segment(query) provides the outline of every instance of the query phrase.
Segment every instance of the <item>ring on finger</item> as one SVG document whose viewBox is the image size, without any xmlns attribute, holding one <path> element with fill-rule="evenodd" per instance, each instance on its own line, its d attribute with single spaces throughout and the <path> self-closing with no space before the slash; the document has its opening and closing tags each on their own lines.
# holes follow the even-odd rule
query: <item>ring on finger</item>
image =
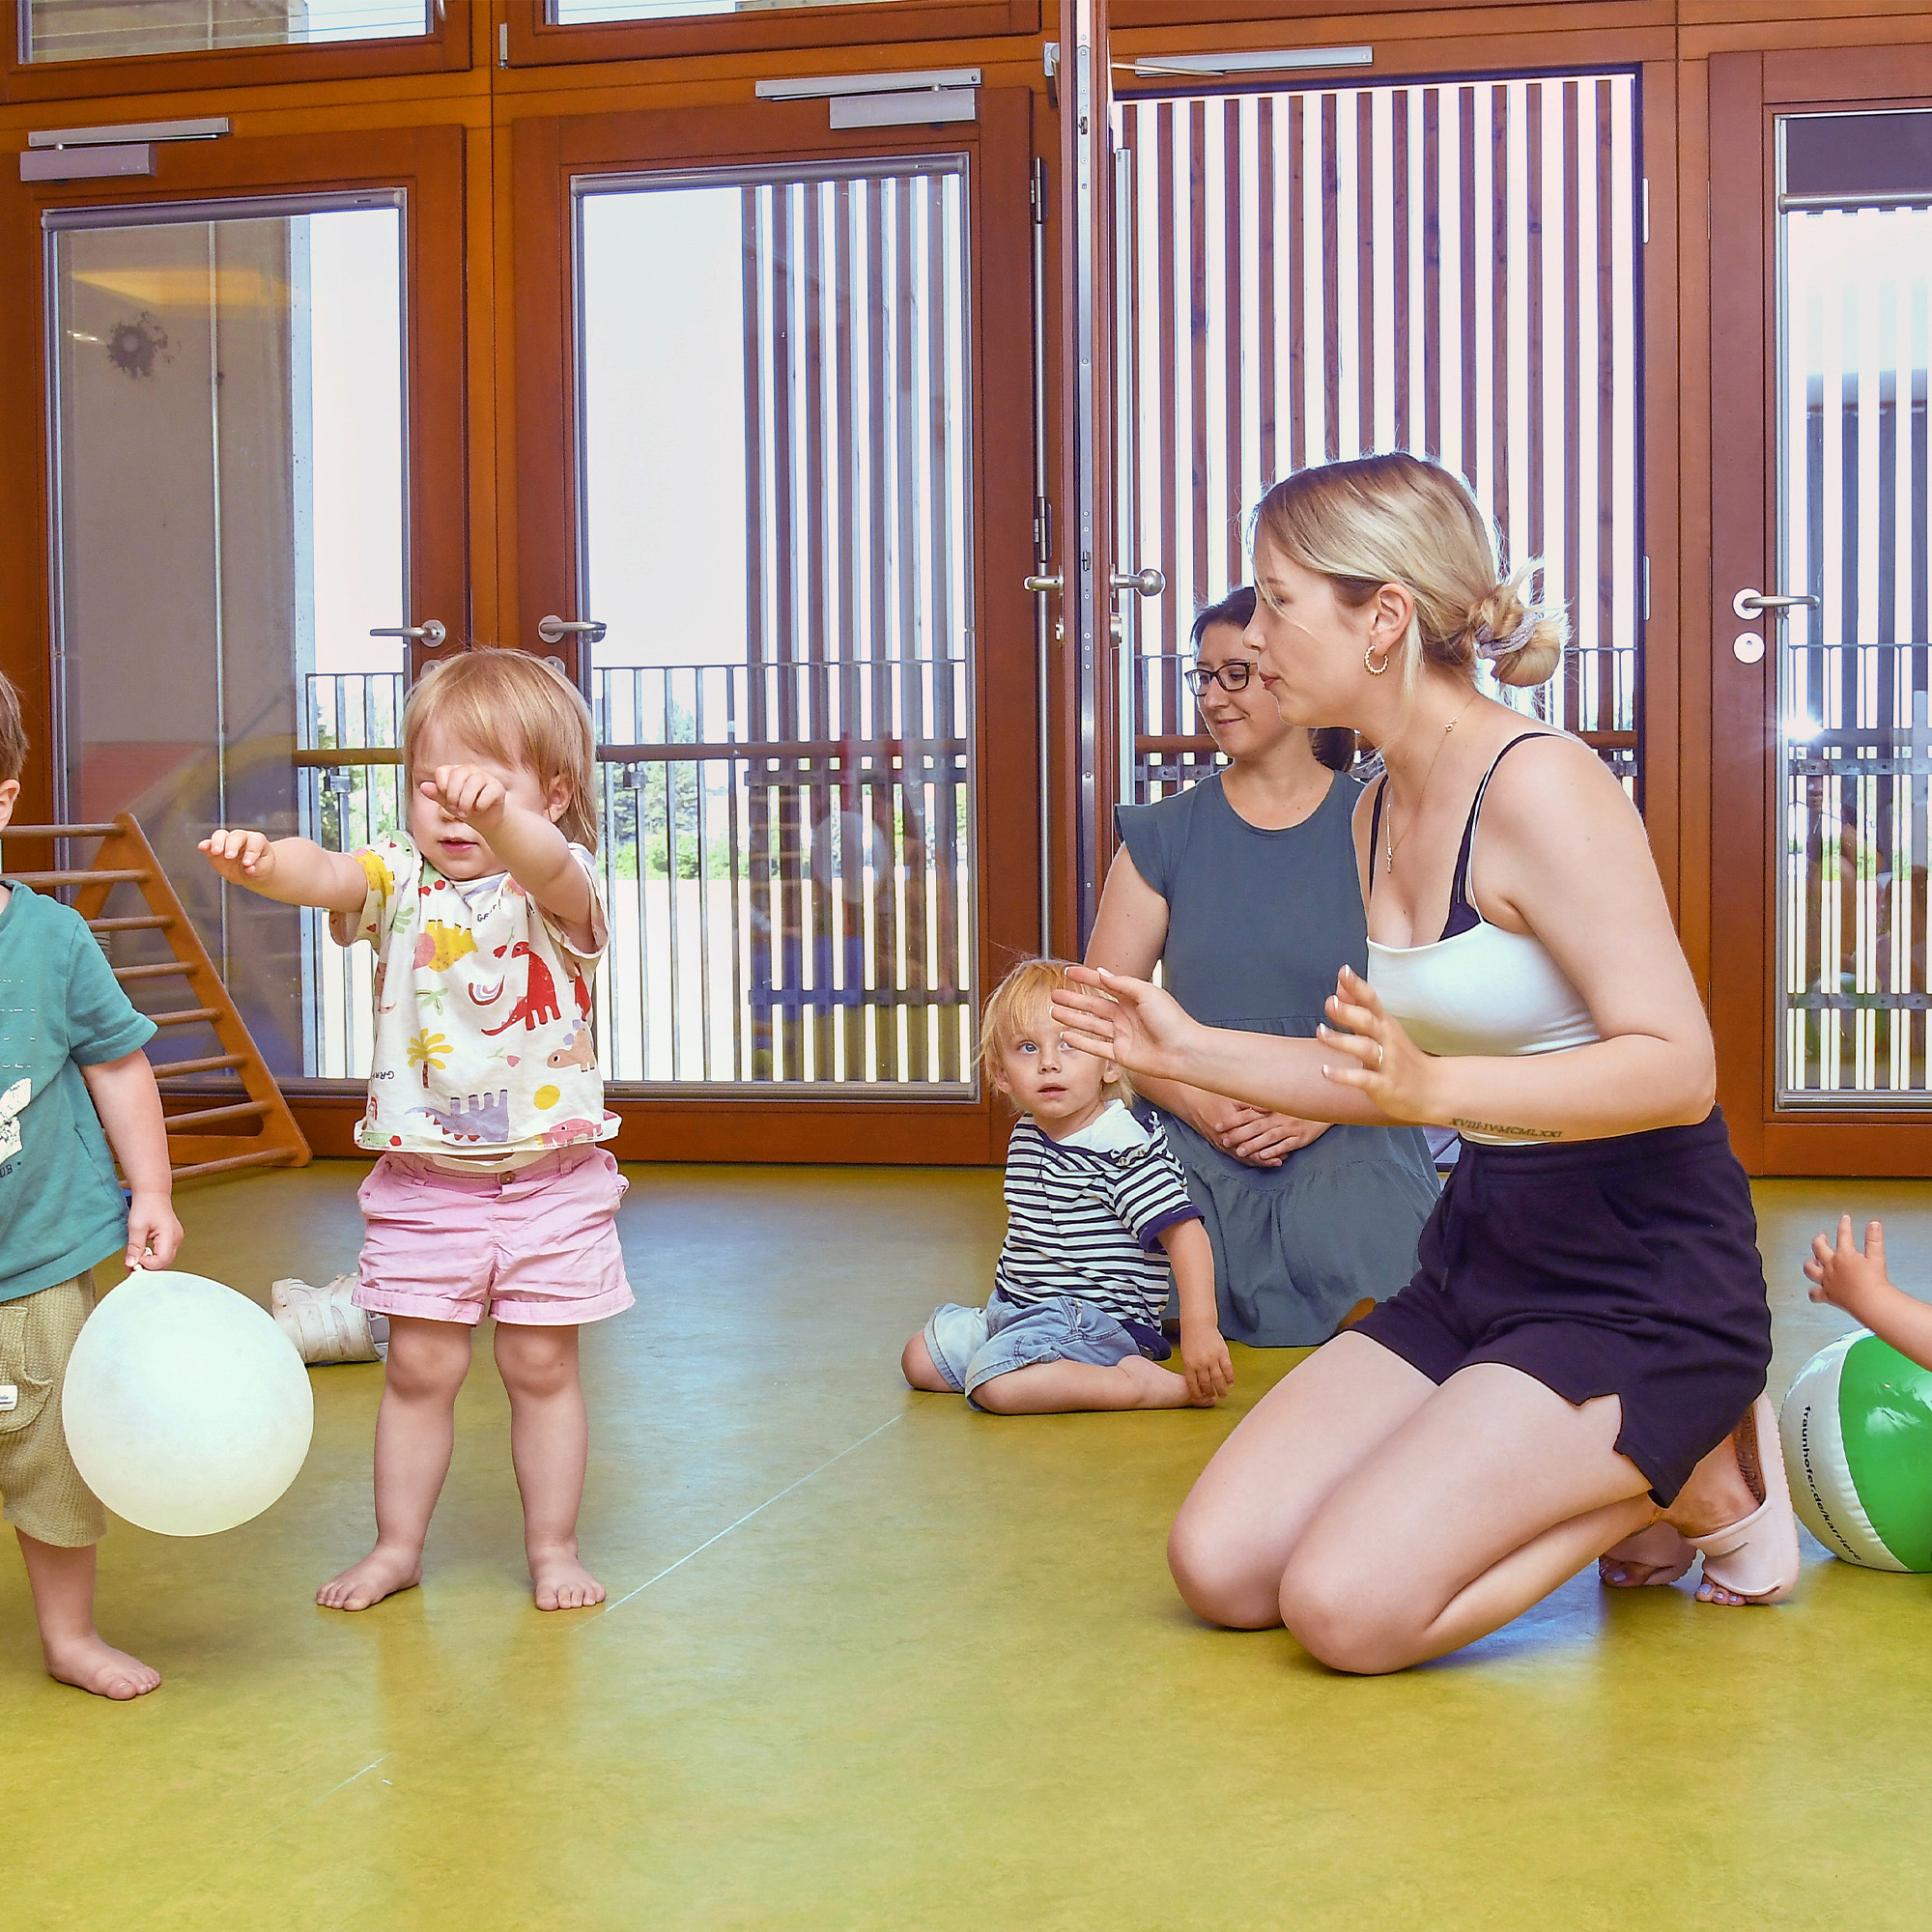
<svg viewBox="0 0 1932 1932">
<path fill-rule="evenodd" d="M 1385 1057 L 1385 1050 L 1381 1042 L 1377 1041 L 1377 1060 L 1375 1064 L 1375 1070 L 1381 1071 Z"/>
</svg>

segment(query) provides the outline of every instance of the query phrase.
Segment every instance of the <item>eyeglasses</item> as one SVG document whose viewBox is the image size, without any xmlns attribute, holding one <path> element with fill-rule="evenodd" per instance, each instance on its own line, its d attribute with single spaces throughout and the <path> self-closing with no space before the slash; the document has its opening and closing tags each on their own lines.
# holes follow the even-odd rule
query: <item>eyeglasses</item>
<svg viewBox="0 0 1932 1932">
<path fill-rule="evenodd" d="M 1196 665 L 1188 668 L 1183 674 L 1186 684 L 1197 698 L 1203 696 L 1210 685 L 1218 684 L 1229 692 L 1238 692 L 1248 685 L 1256 671 L 1256 665 L 1246 660 L 1231 660 L 1217 668 Z"/>
</svg>

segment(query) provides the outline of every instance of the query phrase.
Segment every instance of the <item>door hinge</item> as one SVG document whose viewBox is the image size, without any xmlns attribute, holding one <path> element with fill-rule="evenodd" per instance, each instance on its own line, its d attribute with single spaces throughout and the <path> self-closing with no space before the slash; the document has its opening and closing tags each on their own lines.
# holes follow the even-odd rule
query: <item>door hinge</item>
<svg viewBox="0 0 1932 1932">
<path fill-rule="evenodd" d="M 1641 179 L 1641 242 L 1647 246 L 1651 239 L 1650 207 L 1650 185 L 1647 177 Z"/>
<path fill-rule="evenodd" d="M 509 35 L 509 26 L 507 20 L 498 23 L 498 66 L 507 69 L 510 65 Z"/>
</svg>

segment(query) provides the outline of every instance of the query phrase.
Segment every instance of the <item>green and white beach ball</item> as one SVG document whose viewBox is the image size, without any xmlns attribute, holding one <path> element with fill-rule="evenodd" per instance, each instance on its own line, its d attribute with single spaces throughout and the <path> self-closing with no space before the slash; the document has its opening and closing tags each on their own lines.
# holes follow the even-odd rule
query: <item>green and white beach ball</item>
<svg viewBox="0 0 1932 1932">
<path fill-rule="evenodd" d="M 1780 1410 L 1780 1431 L 1794 1506 L 1804 1526 L 1838 1558 L 1862 1567 L 1901 1573 L 1932 1573 L 1932 1375 L 1867 1331 L 1859 1329 L 1823 1350 L 1800 1372 Z"/>
</svg>

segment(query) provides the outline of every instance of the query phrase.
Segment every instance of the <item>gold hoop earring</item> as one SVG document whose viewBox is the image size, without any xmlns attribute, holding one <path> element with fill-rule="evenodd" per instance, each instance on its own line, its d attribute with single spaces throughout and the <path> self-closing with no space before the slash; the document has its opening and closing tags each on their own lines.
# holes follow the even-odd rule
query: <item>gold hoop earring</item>
<svg viewBox="0 0 1932 1932">
<path fill-rule="evenodd" d="M 1373 662 L 1373 646 L 1365 649 L 1364 658 L 1365 668 L 1371 676 L 1384 675 L 1388 668 L 1391 653 L 1385 652 L 1382 662 L 1379 666 Z"/>
</svg>

